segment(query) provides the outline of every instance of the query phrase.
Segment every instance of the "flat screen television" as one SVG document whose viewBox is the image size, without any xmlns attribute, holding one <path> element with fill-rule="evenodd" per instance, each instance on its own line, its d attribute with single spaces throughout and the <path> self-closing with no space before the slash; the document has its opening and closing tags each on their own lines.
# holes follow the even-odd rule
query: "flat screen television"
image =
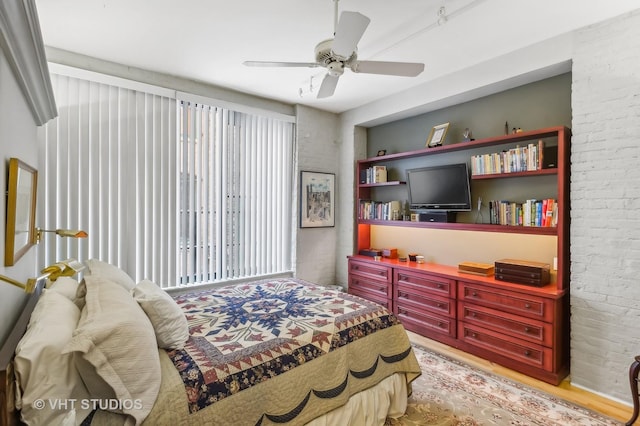
<svg viewBox="0 0 640 426">
<path fill-rule="evenodd" d="M 406 170 L 410 207 L 413 210 L 471 211 L 471 203 L 470 184 L 467 163 L 445 165 L 412 169 Z"/>
</svg>

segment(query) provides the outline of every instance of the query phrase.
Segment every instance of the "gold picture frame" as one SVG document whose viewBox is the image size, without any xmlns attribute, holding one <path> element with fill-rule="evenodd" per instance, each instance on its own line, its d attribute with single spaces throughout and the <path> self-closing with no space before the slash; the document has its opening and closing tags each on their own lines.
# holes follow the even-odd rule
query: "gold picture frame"
<svg viewBox="0 0 640 426">
<path fill-rule="evenodd" d="M 426 147 L 434 147 L 442 145 L 444 143 L 449 126 L 450 123 L 447 122 L 433 127 L 431 130 L 426 142 Z"/>
<path fill-rule="evenodd" d="M 16 158 L 10 158 L 9 163 L 7 194 L 7 204 L 5 250 L 5 266 L 13 266 L 36 242 L 36 230 L 35 226 L 37 186 L 37 170 Z"/>
</svg>

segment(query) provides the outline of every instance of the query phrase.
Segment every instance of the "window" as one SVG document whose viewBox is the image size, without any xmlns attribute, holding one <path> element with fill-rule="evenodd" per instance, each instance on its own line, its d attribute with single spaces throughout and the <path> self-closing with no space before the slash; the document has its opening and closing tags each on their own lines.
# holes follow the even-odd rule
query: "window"
<svg viewBox="0 0 640 426">
<path fill-rule="evenodd" d="M 215 281 L 284 272 L 291 270 L 291 257 L 293 145 L 293 123 L 237 112 L 222 108 L 182 101 L 180 107 L 180 242 L 179 268 L 181 284 Z"/>
<path fill-rule="evenodd" d="M 293 217 L 292 203 L 293 185 L 294 124 L 292 117 L 252 111 L 241 112 L 228 105 L 210 106 L 216 101 L 195 102 L 173 91 L 124 80 L 75 70 L 68 74 L 50 66 L 59 115 L 39 129 L 39 171 L 38 226 L 45 229 L 66 228 L 87 230 L 90 238 L 83 240 L 47 237 L 40 245 L 39 264 L 44 265 L 70 257 L 82 260 L 97 258 L 121 267 L 137 281 L 147 277 L 164 288 L 287 272 L 291 270 Z"/>
</svg>

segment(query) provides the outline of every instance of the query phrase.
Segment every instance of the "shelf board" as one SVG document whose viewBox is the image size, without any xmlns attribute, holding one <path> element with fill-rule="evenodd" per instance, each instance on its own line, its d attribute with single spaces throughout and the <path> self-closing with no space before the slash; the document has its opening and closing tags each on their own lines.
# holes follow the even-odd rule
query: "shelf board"
<svg viewBox="0 0 640 426">
<path fill-rule="evenodd" d="M 403 185 L 407 183 L 404 181 L 390 181 L 388 182 L 373 183 L 363 184 L 357 184 L 361 187 L 373 187 L 392 186 Z"/>
<path fill-rule="evenodd" d="M 540 139 L 551 137 L 560 137 L 562 133 L 570 134 L 570 130 L 566 127 L 562 126 L 558 126 L 548 128 L 530 131 L 521 132 L 516 134 L 510 134 L 476 140 L 468 142 L 462 142 L 430 148 L 424 148 L 417 150 L 372 157 L 358 161 L 358 163 L 378 163 L 388 161 L 420 156 L 431 155 L 470 149 L 480 147 L 495 145 L 502 143 L 516 143 L 529 140 Z"/>
<path fill-rule="evenodd" d="M 550 175 L 554 175 L 558 173 L 558 168 L 548 168 L 539 170 L 507 173 L 489 174 L 484 174 L 472 175 L 471 178 L 473 180 L 494 179 L 498 179 L 516 177 L 531 176 Z"/>
<path fill-rule="evenodd" d="M 399 226 L 404 227 L 427 228 L 475 231 L 506 233 L 528 234 L 535 235 L 557 235 L 557 227 L 543 227 L 521 226 L 498 225 L 490 224 L 460 223 L 426 222 L 400 221 L 386 220 L 358 220 L 358 224 L 362 224 L 386 226 Z"/>
</svg>

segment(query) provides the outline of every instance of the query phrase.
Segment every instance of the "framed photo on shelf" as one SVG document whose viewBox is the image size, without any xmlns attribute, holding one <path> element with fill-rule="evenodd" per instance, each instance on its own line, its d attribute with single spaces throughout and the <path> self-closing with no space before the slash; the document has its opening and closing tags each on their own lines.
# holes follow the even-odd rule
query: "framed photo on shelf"
<svg viewBox="0 0 640 426">
<path fill-rule="evenodd" d="M 331 227 L 335 226 L 335 174 L 329 173 L 306 171 L 301 171 L 300 182 L 300 228 L 307 228 Z"/>
<path fill-rule="evenodd" d="M 434 126 L 431 130 L 426 143 L 426 147 L 434 147 L 442 145 L 444 142 L 448 129 L 450 123 L 449 122 Z"/>
<path fill-rule="evenodd" d="M 37 170 L 16 158 L 10 158 L 9 165 L 7 195 L 7 205 L 5 245 L 5 266 L 13 266 L 36 242 L 36 231 L 35 226 L 36 208 Z"/>
</svg>

